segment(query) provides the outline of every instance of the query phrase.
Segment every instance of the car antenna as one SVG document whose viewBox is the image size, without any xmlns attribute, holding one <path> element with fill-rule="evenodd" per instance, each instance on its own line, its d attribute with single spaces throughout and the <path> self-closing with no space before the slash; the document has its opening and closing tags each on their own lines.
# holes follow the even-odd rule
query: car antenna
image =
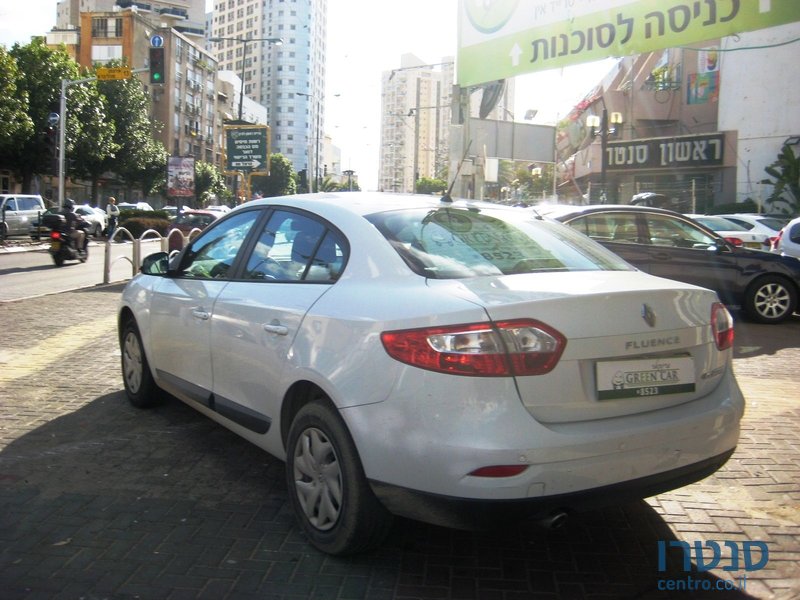
<svg viewBox="0 0 800 600">
<path fill-rule="evenodd" d="M 443 195 L 440 200 L 442 202 L 452 203 L 453 201 L 451 196 L 451 192 L 457 179 L 458 175 L 465 160 L 467 156 L 469 150 L 471 146 L 472 141 L 471 139 L 468 143 L 466 148 L 453 179 L 448 188 Z"/>
</svg>

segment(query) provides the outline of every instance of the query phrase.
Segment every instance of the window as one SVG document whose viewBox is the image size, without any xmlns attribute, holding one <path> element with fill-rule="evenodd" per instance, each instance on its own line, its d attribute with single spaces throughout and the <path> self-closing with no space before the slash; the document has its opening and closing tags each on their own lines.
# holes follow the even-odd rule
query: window
<svg viewBox="0 0 800 600">
<path fill-rule="evenodd" d="M 404 210 L 366 216 L 386 238 L 413 271 L 422 276 L 437 279 L 448 279 L 478 276 L 556 271 L 600 270 L 628 270 L 628 266 L 619 258 L 566 227 L 546 222 L 513 218 L 501 213 L 447 208 L 435 210 Z"/>
<path fill-rule="evenodd" d="M 569 225 L 596 240 L 601 241 L 623 243 L 640 243 L 636 219 L 636 215 L 621 213 L 598 213 L 585 216 L 571 221 Z"/>
<path fill-rule="evenodd" d="M 226 279 L 229 272 L 244 241 L 257 218 L 261 213 L 255 210 L 248 210 L 237 214 L 221 222 L 218 226 L 208 229 L 192 242 L 181 263 L 181 273 L 184 277 L 200 279 Z"/>
<path fill-rule="evenodd" d="M 705 250 L 716 247 L 717 240 L 709 236 L 700 229 L 687 222 L 669 216 L 649 214 L 645 217 L 649 231 L 650 241 L 653 245 L 696 249 Z"/>
<path fill-rule="evenodd" d="M 301 281 L 327 283 L 335 282 L 341 273 L 345 260 L 344 246 L 341 236 L 318 221 L 302 214 L 285 211 L 276 211 L 269 220 L 260 235 L 251 255 L 248 260 L 243 275 L 243 279 L 251 279 L 284 282 L 297 282 Z"/>
</svg>

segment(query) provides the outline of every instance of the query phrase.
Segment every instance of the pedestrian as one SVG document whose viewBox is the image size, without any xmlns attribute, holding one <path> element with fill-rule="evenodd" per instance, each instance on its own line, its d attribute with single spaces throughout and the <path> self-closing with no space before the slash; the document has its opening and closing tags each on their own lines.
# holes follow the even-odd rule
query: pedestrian
<svg viewBox="0 0 800 600">
<path fill-rule="evenodd" d="M 109 240 L 116 229 L 120 211 L 116 204 L 116 200 L 114 196 L 109 197 L 106 209 L 107 217 L 107 236 Z"/>
</svg>

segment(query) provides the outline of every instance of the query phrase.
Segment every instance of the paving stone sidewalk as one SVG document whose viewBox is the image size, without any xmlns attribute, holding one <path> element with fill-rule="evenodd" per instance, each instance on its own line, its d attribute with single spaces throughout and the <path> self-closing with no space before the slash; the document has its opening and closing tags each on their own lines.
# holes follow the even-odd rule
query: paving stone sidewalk
<svg viewBox="0 0 800 600">
<path fill-rule="evenodd" d="M 633 504 L 580 515 L 559 530 L 548 532 L 526 523 L 505 531 L 468 534 L 399 519 L 385 545 L 371 554 L 343 559 L 323 556 L 306 543 L 289 510 L 282 464 L 175 400 L 149 412 L 134 409 L 125 401 L 119 371 L 119 354 L 113 324 L 120 286 L 100 287 L 0 305 L 0 589 L 2 600 L 51 598 L 178 599 L 454 599 L 518 600 L 540 598 L 744 598 L 800 598 L 800 318 L 779 327 L 738 325 L 735 368 L 749 403 L 738 450 L 723 470 L 697 484 Z M 723 548 L 718 565 L 707 571 L 683 571 L 682 553 L 669 543 L 705 543 L 705 563 L 712 561 L 714 540 Z M 766 543 L 770 555 L 763 569 L 744 571 L 744 543 Z M 734 570 L 727 542 L 736 543 L 741 555 Z M 659 542 L 666 545 L 664 572 L 659 570 Z M 699 587 L 693 590 L 668 589 L 678 585 Z M 755 551 L 748 559 L 758 563 L 761 555 Z M 743 584 L 745 589 L 713 590 Z"/>
</svg>

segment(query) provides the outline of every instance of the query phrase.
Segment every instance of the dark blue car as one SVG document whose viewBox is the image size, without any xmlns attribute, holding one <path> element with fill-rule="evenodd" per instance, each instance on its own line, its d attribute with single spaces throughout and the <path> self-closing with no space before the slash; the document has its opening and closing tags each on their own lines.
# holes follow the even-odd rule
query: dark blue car
<svg viewBox="0 0 800 600">
<path fill-rule="evenodd" d="M 800 260 L 768 252 L 734 247 L 714 232 L 688 217 L 666 209 L 628 205 L 597 205 L 589 206 L 539 205 L 532 210 L 567 224 L 594 239 L 641 270 L 658 276 L 685 282 L 715 290 L 725 304 L 741 309 L 750 320 L 763 323 L 778 323 L 788 318 L 795 312 L 800 291 Z"/>
</svg>

